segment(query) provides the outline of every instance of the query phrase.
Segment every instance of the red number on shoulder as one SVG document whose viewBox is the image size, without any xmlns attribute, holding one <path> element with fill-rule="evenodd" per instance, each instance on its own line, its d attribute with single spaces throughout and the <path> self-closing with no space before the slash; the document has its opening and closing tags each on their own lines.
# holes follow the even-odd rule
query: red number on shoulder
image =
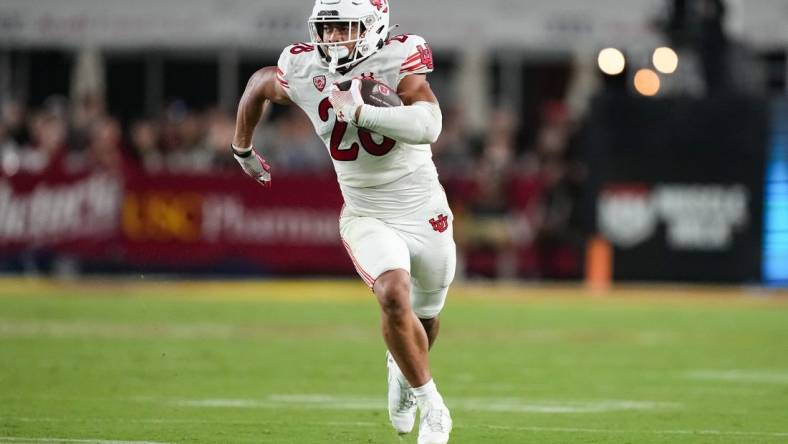
<svg viewBox="0 0 788 444">
<path fill-rule="evenodd" d="M 292 46 L 290 50 L 291 54 L 297 55 L 306 52 L 310 52 L 314 50 L 315 48 L 314 46 L 309 44 L 303 43 L 297 43 Z"/>
</svg>

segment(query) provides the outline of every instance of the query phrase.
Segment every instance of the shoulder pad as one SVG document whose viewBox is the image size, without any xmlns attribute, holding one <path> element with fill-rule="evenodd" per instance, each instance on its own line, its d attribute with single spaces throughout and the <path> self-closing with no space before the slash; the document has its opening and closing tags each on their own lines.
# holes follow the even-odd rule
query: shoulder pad
<svg viewBox="0 0 788 444">
<path fill-rule="evenodd" d="M 400 76 L 415 74 L 425 74 L 433 71 L 434 67 L 432 51 L 425 39 L 420 36 L 412 34 L 402 34 L 390 38 L 386 44 L 391 44 L 402 45 L 404 49 L 402 62 L 400 66 Z"/>
</svg>

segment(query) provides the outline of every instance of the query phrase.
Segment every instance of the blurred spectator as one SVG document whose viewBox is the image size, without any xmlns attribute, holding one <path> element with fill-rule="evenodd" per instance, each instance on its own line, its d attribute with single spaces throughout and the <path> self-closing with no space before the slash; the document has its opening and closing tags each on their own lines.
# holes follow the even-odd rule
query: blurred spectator
<svg viewBox="0 0 788 444">
<path fill-rule="evenodd" d="M 514 145 L 517 127 L 511 112 L 501 109 L 492 114 L 485 140 L 478 159 L 474 162 L 471 177 L 472 181 L 460 202 L 453 202 L 459 213 L 455 226 L 462 259 L 459 263 L 466 263 L 470 274 L 477 274 L 511 279 L 517 277 L 518 272 L 517 249 L 523 238 L 521 234 L 526 226 L 512 210 L 511 203 L 511 183 L 519 173 L 515 157 L 516 149 Z"/>
<path fill-rule="evenodd" d="M 18 150 L 18 146 L 8 130 L 6 123 L 0 118 L 0 177 L 5 176 L 11 176 L 17 173 L 20 168 L 20 164 Z"/>
<path fill-rule="evenodd" d="M 463 175 L 471 171 L 473 163 L 469 138 L 464 123 L 465 119 L 461 106 L 454 106 L 447 109 L 443 112 L 443 124 L 441 133 L 437 141 L 432 146 L 433 159 L 440 174 L 441 173 Z"/>
<path fill-rule="evenodd" d="M 578 248 L 581 241 L 574 225 L 582 178 L 582 171 L 570 158 L 571 138 L 575 130 L 568 111 L 563 103 L 554 101 L 546 103 L 543 112 L 543 123 L 538 136 L 535 151 L 539 165 L 540 194 L 536 222 L 536 250 L 539 269 L 544 276 L 550 278 L 573 277 L 578 271 Z"/>
<path fill-rule="evenodd" d="M 104 118 L 99 121 L 91 125 L 90 138 L 86 153 L 89 166 L 104 171 L 118 173 L 122 172 L 126 162 L 123 154 L 122 135 L 120 124 L 115 118 Z"/>
<path fill-rule="evenodd" d="M 234 117 L 217 109 L 209 111 L 207 118 L 207 133 L 205 143 L 206 147 L 210 154 L 214 168 L 219 169 L 237 168 L 238 164 L 229 153 L 229 144 L 233 137 L 235 129 L 235 122 Z"/>
<path fill-rule="evenodd" d="M 168 137 L 164 155 L 166 169 L 171 172 L 180 173 L 206 172 L 212 170 L 212 154 L 203 144 L 205 133 L 203 117 L 184 109 L 183 113 L 171 114 L 167 123 Z"/>
<path fill-rule="evenodd" d="M 106 117 L 106 104 L 102 97 L 95 95 L 83 95 L 73 106 L 71 121 L 71 129 L 69 139 L 69 148 L 73 151 L 81 151 L 85 149 L 90 142 L 91 126 L 102 119 Z"/>
<path fill-rule="evenodd" d="M 274 136 L 271 137 L 270 129 L 256 132 L 255 146 L 259 147 L 277 171 L 290 172 L 306 172 L 331 171 L 331 159 L 322 141 L 314 136 L 314 130 L 311 123 L 306 114 L 296 107 L 289 107 L 280 118 L 276 119 L 273 123 Z"/>
<path fill-rule="evenodd" d="M 49 167 L 55 167 L 61 161 L 66 149 L 67 123 L 57 113 L 50 110 L 45 110 L 33 114 L 29 121 L 30 142 L 18 151 L 20 170 L 24 172 L 35 173 L 40 173 Z"/>
<path fill-rule="evenodd" d="M 160 142 L 160 130 L 158 124 L 152 120 L 138 120 L 131 125 L 130 132 L 130 142 L 132 155 L 136 158 L 140 165 L 145 171 L 152 172 L 158 172 L 164 170 L 164 159 L 161 151 Z"/>
<path fill-rule="evenodd" d="M 5 99 L 0 107 L 0 120 L 4 124 L 6 133 L 13 143 L 18 146 L 26 145 L 29 141 L 29 133 L 27 128 L 26 115 L 27 113 L 24 104 L 19 101 L 11 99 Z"/>
</svg>

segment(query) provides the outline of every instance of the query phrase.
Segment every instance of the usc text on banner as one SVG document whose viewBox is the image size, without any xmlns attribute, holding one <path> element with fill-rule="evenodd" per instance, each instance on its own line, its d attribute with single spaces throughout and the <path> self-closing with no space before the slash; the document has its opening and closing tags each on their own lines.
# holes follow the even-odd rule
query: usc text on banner
<svg viewBox="0 0 788 444">
<path fill-rule="evenodd" d="M 7 257 L 32 249 L 45 249 L 55 254 L 68 254 L 86 262 L 111 264 L 132 269 L 165 269 L 180 270 L 240 267 L 247 271 L 286 273 L 320 272 L 324 273 L 353 272 L 339 239 L 338 218 L 342 200 L 334 177 L 282 177 L 271 190 L 264 190 L 241 175 L 150 175 L 133 172 L 121 177 L 94 174 L 72 175 L 62 173 L 50 174 L 46 177 L 20 176 L 0 179 L 0 255 Z"/>
</svg>

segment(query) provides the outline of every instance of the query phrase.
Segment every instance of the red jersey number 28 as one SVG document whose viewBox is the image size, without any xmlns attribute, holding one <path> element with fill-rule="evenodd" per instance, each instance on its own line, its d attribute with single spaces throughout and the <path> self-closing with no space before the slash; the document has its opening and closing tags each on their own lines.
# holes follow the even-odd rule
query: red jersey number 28
<svg viewBox="0 0 788 444">
<path fill-rule="evenodd" d="M 353 142 L 349 149 L 340 149 L 341 142 L 347 130 L 348 124 L 335 119 L 335 121 L 330 140 L 330 149 L 331 157 L 338 161 L 352 161 L 357 159 L 359 151 L 359 145 Z M 374 156 L 382 156 L 388 153 L 396 144 L 395 140 L 386 137 L 379 143 L 375 142 L 372 137 L 370 132 L 362 128 L 358 128 L 358 139 L 365 151 Z M 324 98 L 319 105 L 319 116 L 323 122 L 327 122 L 329 118 L 328 110 L 333 108 L 328 98 Z"/>
</svg>

